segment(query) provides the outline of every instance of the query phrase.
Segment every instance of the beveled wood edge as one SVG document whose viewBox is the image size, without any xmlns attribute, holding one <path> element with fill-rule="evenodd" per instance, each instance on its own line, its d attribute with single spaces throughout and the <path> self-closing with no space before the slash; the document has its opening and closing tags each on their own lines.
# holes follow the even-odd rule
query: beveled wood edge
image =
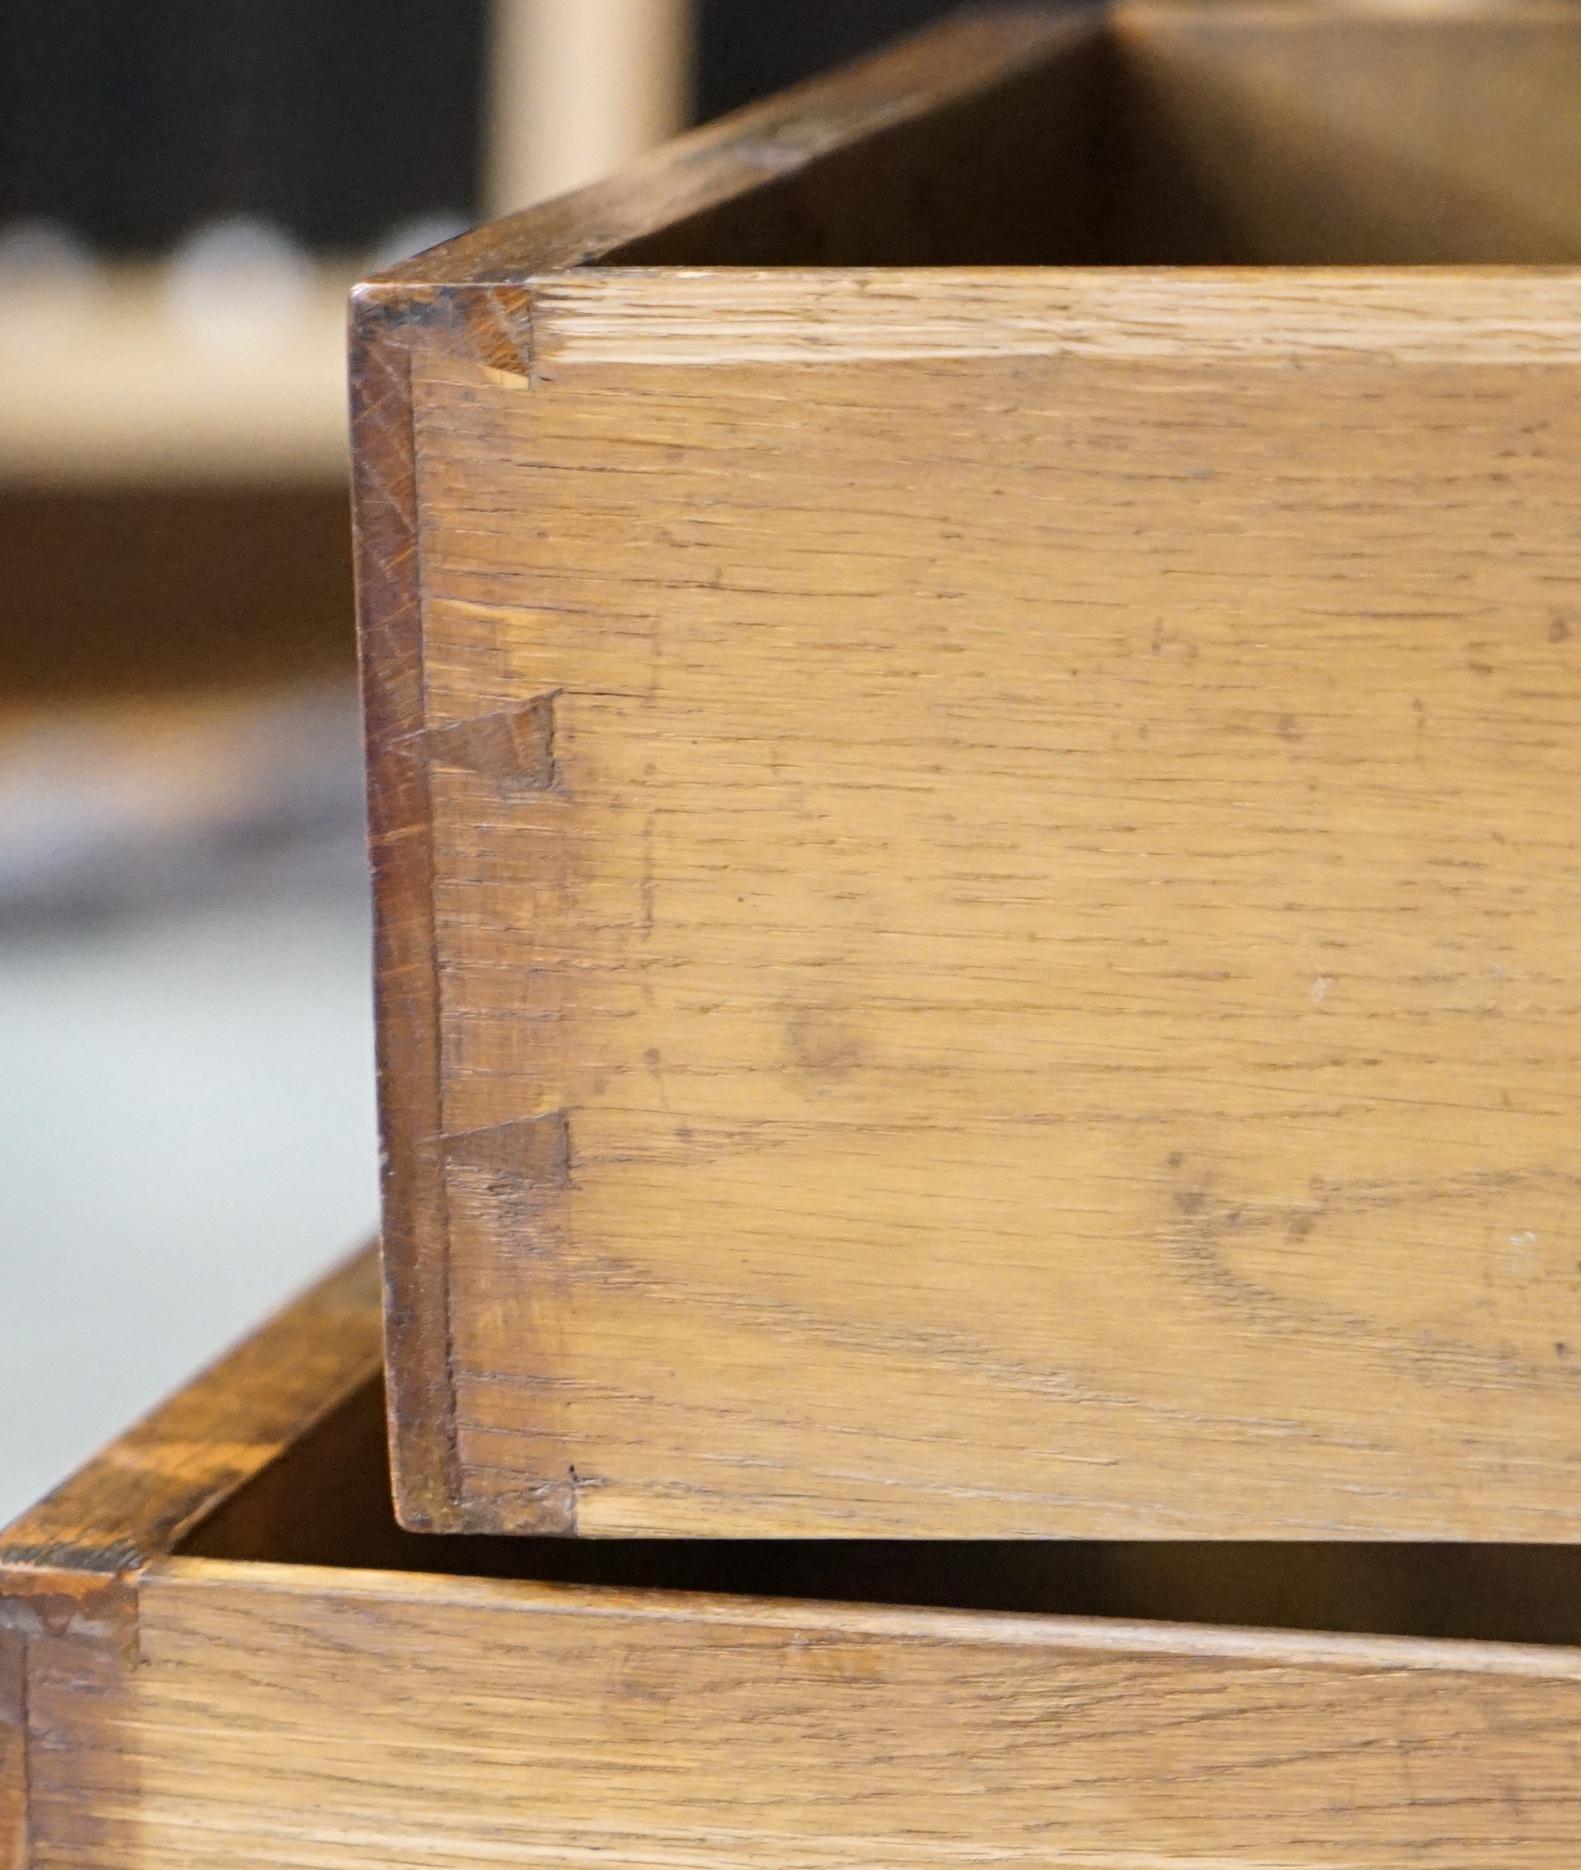
<svg viewBox="0 0 1581 1870">
<path fill-rule="evenodd" d="M 318 1600 L 334 1597 L 527 1616 L 574 1616 L 603 1621 L 678 1622 L 727 1629 L 782 1630 L 880 1639 L 887 1642 L 1034 1648 L 1075 1654 L 1166 1655 L 1264 1665 L 1314 1665 L 1363 1672 L 1382 1669 L 1581 1680 L 1581 1648 L 1463 1638 L 1434 1638 L 990 1610 L 962 1610 L 525 1580 L 174 1556 L 149 1567 L 146 1585 L 183 1591 L 238 1590 Z"/>
<path fill-rule="evenodd" d="M 1061 6 L 1007 5 L 961 11 L 864 57 L 678 136 L 599 182 L 473 230 L 373 276 L 367 285 L 377 288 L 503 283 L 584 264 L 738 196 L 798 173 L 889 128 L 991 88 L 1103 30 L 1101 0 Z"/>
<path fill-rule="evenodd" d="M 411 343 L 423 313 L 399 295 L 392 305 L 382 289 L 361 289 L 352 296 L 348 342 L 352 459 L 352 537 L 366 766 L 366 802 L 373 913 L 373 970 L 381 1173 L 381 1227 L 391 1463 L 399 1509 L 414 1529 L 448 1530 L 450 1505 L 458 1490 L 450 1338 L 447 1234 L 440 1145 L 439 987 L 433 923 L 432 820 L 427 762 L 421 744 L 426 712 L 411 391 Z"/>
<path fill-rule="evenodd" d="M 22 1590 L 29 1575 L 77 1574 L 85 1586 L 134 1573 L 173 1549 L 187 1532 L 360 1386 L 375 1378 L 380 1364 L 376 1253 L 370 1246 L 341 1264 L 192 1379 L 0 1533 L 0 1593 Z"/>
</svg>

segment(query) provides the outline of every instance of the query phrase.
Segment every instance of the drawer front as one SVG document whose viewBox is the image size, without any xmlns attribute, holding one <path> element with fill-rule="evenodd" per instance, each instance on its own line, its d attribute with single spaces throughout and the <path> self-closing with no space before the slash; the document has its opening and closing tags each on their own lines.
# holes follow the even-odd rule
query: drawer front
<svg viewBox="0 0 1581 1870">
<path fill-rule="evenodd" d="M 474 302 L 409 353 L 422 696 L 400 739 L 428 861 L 384 874 L 389 1145 L 419 1199 L 392 1207 L 395 1386 L 406 1507 L 414 1525 L 594 1533 L 1562 1537 L 1581 1529 L 1581 1235 L 1578 1212 L 1581 619 L 1573 557 L 1581 519 L 1581 293 L 1568 275 L 1069 271 L 570 275 Z M 404 1044 L 426 978 L 427 1064 Z"/>
<path fill-rule="evenodd" d="M 309 1860 L 327 1870 L 538 1863 L 811 1870 L 813 1866 L 993 1864 L 1111 1870 L 1310 1870 L 1413 1865 L 1414 1870 L 1570 1870 L 1581 1821 L 1573 1758 L 1581 1726 L 1581 1657 L 1572 1652 L 1294 1637 L 1014 1618 L 591 1594 L 537 1586 L 176 1562 L 144 1580 L 138 1666 L 112 1730 L 114 1798 L 106 1800 L 92 1855 L 41 1859 L 133 1870 L 197 1861 L 216 1870 Z M 60 1809 L 99 1811 L 104 1758 L 45 1755 Z"/>
</svg>

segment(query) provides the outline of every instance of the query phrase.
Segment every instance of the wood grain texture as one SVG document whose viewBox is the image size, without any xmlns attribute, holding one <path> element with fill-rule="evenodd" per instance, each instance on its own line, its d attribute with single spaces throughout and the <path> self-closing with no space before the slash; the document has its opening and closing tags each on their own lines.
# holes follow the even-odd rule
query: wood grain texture
<svg viewBox="0 0 1581 1870">
<path fill-rule="evenodd" d="M 417 465 L 410 390 L 413 353 L 437 345 L 497 373 L 507 386 L 526 379 L 524 294 L 512 275 L 526 249 L 538 268 L 575 265 L 597 256 L 660 257 L 666 241 L 718 241 L 734 252 L 749 225 L 755 237 L 827 253 L 849 235 L 853 201 L 864 202 L 863 229 L 917 227 L 926 240 L 916 260 L 942 257 L 926 244 L 927 229 L 956 230 L 981 204 L 959 195 L 959 137 L 969 137 L 982 160 L 1017 161 L 1029 135 L 1072 180 L 1035 221 L 1070 242 L 1069 216 L 1083 214 L 1081 143 L 1097 35 L 1091 20 L 1009 8 L 993 15 L 949 21 L 912 45 L 678 140 L 613 180 L 450 243 L 436 269 L 421 257 L 353 293 L 350 351 L 358 615 L 368 742 L 370 850 L 374 877 L 387 1350 L 396 1397 L 390 1428 L 405 1517 L 415 1527 L 449 1525 L 462 1486 L 455 1450 L 446 1199 L 442 1178 L 441 1041 L 433 905 L 433 818 L 426 733 L 432 725 L 453 752 L 454 732 L 429 706 L 417 525 Z M 1032 111 L 1024 91 L 1046 73 L 1072 107 L 1051 117 Z M 459 267 L 477 287 L 459 299 L 446 289 Z M 537 1514 L 566 1517 L 554 1487 Z M 959 122 L 954 136 L 939 140 L 940 112 Z"/>
<path fill-rule="evenodd" d="M 769 216 L 768 266 L 711 268 L 752 198 L 728 129 L 636 183 L 469 241 L 367 289 L 363 330 L 408 373 L 402 598 L 364 582 L 364 655 L 407 685 L 399 717 L 374 710 L 373 774 L 405 802 L 379 833 L 383 925 L 411 933 L 381 979 L 392 1318 L 392 1399 L 402 1511 L 415 1527 L 618 1535 L 1567 1538 L 1581 1526 L 1578 1346 L 1576 848 L 1581 278 L 1571 267 L 884 267 L 806 264 L 803 207 Z M 1087 16 L 1015 53 L 1061 93 L 1063 219 L 1034 257 L 1137 259 L 1124 198 L 1088 175 L 1160 71 L 1187 88 L 1231 15 L 1283 74 L 1318 27 L 1313 9 L 1136 9 L 1099 34 Z M 1576 30 L 1538 6 L 1445 37 L 1456 108 L 1401 113 L 1432 154 L 1479 98 L 1489 135 Z M 1330 132 L 1377 115 L 1321 32 Z M 839 111 L 855 222 L 876 67 Z M 919 42 L 904 90 L 922 120 L 950 94 Z M 1259 193 L 1235 198 L 1243 241 L 1202 257 L 1266 258 Z M 1493 215 L 1484 259 L 1533 257 Z M 1360 47 L 1397 47 L 1394 24 L 1359 10 Z M 790 201 L 839 211 L 789 161 Z M 1554 194 L 1535 155 L 1508 198 Z M 1543 258 L 1578 256 L 1562 214 Z"/>
<path fill-rule="evenodd" d="M 350 336 L 353 532 L 364 721 L 368 756 L 368 837 L 375 906 L 374 927 L 386 1357 L 400 1375 L 401 1473 L 408 1515 L 420 1524 L 458 1490 L 452 1423 L 446 1223 L 432 1140 L 438 1132 L 437 990 L 432 912 L 431 804 L 420 744 L 425 717 L 422 620 L 418 593 L 415 472 L 410 389 L 410 332 L 417 322 L 409 305 L 393 319 L 381 297 L 367 295 L 353 301 Z"/>
<path fill-rule="evenodd" d="M 1418 1866 L 1569 1870 L 1581 1821 L 1574 1757 L 1581 1728 L 1581 1653 L 842 1607 L 744 1602 L 176 1560 L 161 1566 L 142 1590 L 142 1659 L 120 1733 L 142 1788 L 142 1823 L 115 1866 L 313 1864 L 347 1869 L 593 1861 L 621 1866 L 1059 1865 L 1091 1870 Z"/>
<path fill-rule="evenodd" d="M 458 1539 L 400 1533 L 390 1515 L 378 1416 L 377 1301 L 366 1264 L 330 1281 L 108 1451 L 0 1544 L 0 1862 L 9 1870 L 283 1870 L 383 1870 L 546 1863 L 810 1870 L 844 1864 L 1070 1866 L 1077 1870 L 1560 1869 L 1574 1862 L 1581 1721 L 1581 1650 L 1522 1643 L 1185 1625 L 1160 1618 L 1265 1614 L 1313 1625 L 1575 1637 L 1581 1627 L 1576 1552 L 1546 1549 L 996 1545 Z"/>
<path fill-rule="evenodd" d="M 1570 277 L 1483 276 L 1448 304 L 1437 281 L 1292 273 L 1250 301 L 1217 275 L 1096 275 L 1060 275 L 692 280 L 574 279 L 548 288 L 530 389 L 431 349 L 418 362 L 426 675 L 432 720 L 465 721 L 552 696 L 554 783 L 432 761 L 454 1376 L 465 1523 L 619 1531 L 1558 1536 L 1575 1529 L 1573 982 L 1564 957 L 1576 902 L 1572 537 L 1577 520 L 1576 285 Z"/>
</svg>

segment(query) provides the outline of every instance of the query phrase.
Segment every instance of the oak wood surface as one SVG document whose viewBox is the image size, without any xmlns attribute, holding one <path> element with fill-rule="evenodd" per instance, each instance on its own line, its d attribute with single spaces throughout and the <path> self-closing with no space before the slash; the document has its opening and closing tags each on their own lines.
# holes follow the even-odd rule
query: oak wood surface
<svg viewBox="0 0 1581 1870">
<path fill-rule="evenodd" d="M 1081 138 L 1080 99 L 1096 46 L 1093 22 L 1031 8 L 948 21 L 912 45 L 683 137 L 605 184 L 486 228 L 390 272 L 353 295 L 350 347 L 355 557 L 369 763 L 370 850 L 374 875 L 387 1345 L 402 1508 L 412 1525 L 452 1525 L 463 1484 L 455 1453 L 444 1193 L 439 1155 L 441 1057 L 433 897 L 434 830 L 424 736 L 429 720 L 420 570 L 412 362 L 429 341 L 458 344 L 509 379 L 523 368 L 518 348 L 526 296 L 515 280 L 528 253 L 538 272 L 613 256 L 662 258 L 667 240 L 740 240 L 743 219 L 763 237 L 829 249 L 861 201 L 863 226 L 928 227 L 936 219 L 957 229 L 967 204 L 949 191 L 960 165 L 940 164 L 932 134 L 941 107 L 964 115 L 964 134 L 1008 160 L 1029 131 L 1040 149 L 1065 120 L 1021 107 L 1006 116 L 1002 93 L 1045 71 L 1072 100 L 1068 137 Z M 893 193 L 920 164 L 936 202 L 928 216 L 911 215 Z M 458 298 L 445 284 L 460 272 L 480 287 Z M 1060 227 L 1070 212 L 1052 190 L 1050 211 Z"/>
<path fill-rule="evenodd" d="M 1087 1870 L 1355 1870 L 1355 1866 L 1552 1870 L 1571 1864 L 1580 1812 L 1574 1761 L 1581 1720 L 1581 1650 L 1530 1643 L 1428 1640 L 1391 1631 L 1454 1628 L 1576 1638 L 1575 1552 L 1468 1548 L 967 1546 L 453 1539 L 400 1533 L 391 1522 L 377 1428 L 376 1305 L 368 1262 L 329 1279 L 0 1538 L 0 1862 L 9 1870 L 264 1870 L 601 1861 L 630 1866 L 1065 1865 Z M 1372 1633 L 1347 1635 L 1164 1622 L 1190 1605 L 1218 1617 L 1262 1609 Z M 1038 1615 L 949 1608 L 952 1591 Z M 837 1602 L 843 1584 L 899 1601 Z M 630 1588 L 660 1578 L 711 1590 Z"/>
<path fill-rule="evenodd" d="M 1369 226 L 1316 185 L 1281 248 L 1268 189 L 1207 152 L 1197 65 L 1218 47 L 1270 121 L 1306 49 L 1348 175 L 1376 161 L 1382 91 L 1345 83 L 1338 43 L 1314 8 L 1137 9 L 918 45 L 840 91 L 838 109 L 810 97 L 365 288 L 359 318 L 365 667 L 370 683 L 397 1485 L 409 1524 L 451 1530 L 750 1535 L 1574 1538 L 1580 1241 L 1574 1219 L 1579 276 L 1570 267 L 968 267 L 957 197 L 939 215 L 960 265 L 862 267 L 811 178 L 835 144 L 853 226 L 876 123 L 983 95 L 1000 104 L 1008 68 L 1060 87 L 1054 194 L 1031 258 L 1147 259 L 1147 179 L 1186 136 L 1200 252 L 1162 259 L 1574 259 L 1581 247 L 1554 180 L 1577 126 L 1554 97 L 1557 128 L 1521 159 L 1469 247 L 1401 247 L 1419 177 Z M 1399 133 L 1435 174 L 1461 121 L 1512 136 L 1517 100 L 1576 55 L 1573 15 L 1523 7 L 1415 43 L 1431 54 Z M 750 177 L 771 120 L 776 179 L 758 246 L 724 269 L 753 205 Z M 1120 193 L 1083 184 L 1104 135 L 1128 134 L 1143 166 Z M 1396 22 L 1361 8 L 1353 78 L 1374 46 L 1404 85 Z M 1161 97 L 1149 131 L 1103 105 Z"/>
<path fill-rule="evenodd" d="M 1220 1866 L 1571 1866 L 1581 1812 L 1573 1760 L 1581 1716 L 1581 1653 L 1078 1624 L 1056 1620 L 585 1593 L 547 1586 L 236 1568 L 175 1560 L 144 1585 L 140 1668 L 122 1736 L 141 1788 L 143 1820 L 125 1864 L 306 1862 L 351 1867 L 597 1861 L 621 1865 L 1037 1864 L 1127 1870 Z"/>
</svg>

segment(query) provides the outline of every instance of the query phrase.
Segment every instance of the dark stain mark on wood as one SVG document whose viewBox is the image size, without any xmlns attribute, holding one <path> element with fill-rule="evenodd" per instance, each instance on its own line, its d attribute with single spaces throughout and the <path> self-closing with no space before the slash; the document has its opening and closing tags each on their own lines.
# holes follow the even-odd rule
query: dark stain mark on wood
<svg viewBox="0 0 1581 1870">
<path fill-rule="evenodd" d="M 848 1076 L 863 1060 L 863 1048 L 860 1038 L 838 1015 L 815 1006 L 795 1009 L 787 1019 L 785 1030 L 788 1055 L 798 1071 L 815 1080 L 838 1081 Z"/>
</svg>

